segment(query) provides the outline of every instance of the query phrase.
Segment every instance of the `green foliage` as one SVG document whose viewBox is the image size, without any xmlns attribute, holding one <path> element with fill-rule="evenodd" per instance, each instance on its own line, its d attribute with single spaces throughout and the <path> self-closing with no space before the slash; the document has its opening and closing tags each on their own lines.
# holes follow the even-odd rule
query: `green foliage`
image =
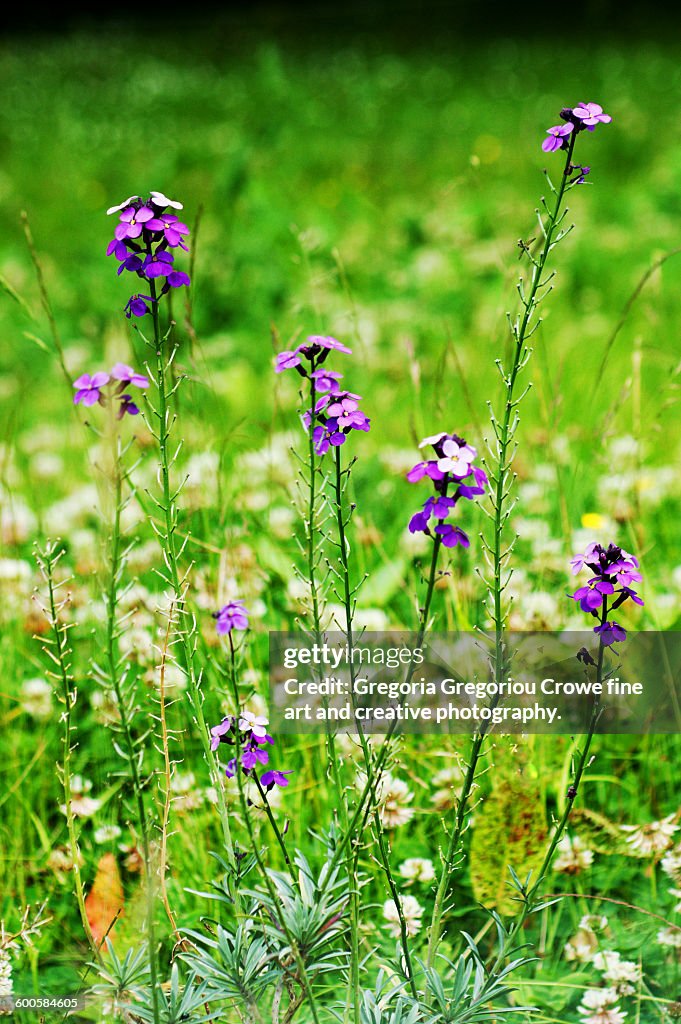
<svg viewBox="0 0 681 1024">
<path fill-rule="evenodd" d="M 539 782 L 527 761 L 527 752 L 515 744 L 510 751 L 497 747 L 495 770 L 492 775 L 492 788 L 476 812 L 471 847 L 470 869 L 473 892 L 482 905 L 505 914 L 517 914 L 520 908 L 517 893 L 512 886 L 511 869 L 523 880 L 531 872 L 536 872 L 543 860 L 547 835 L 546 819 Z"/>
</svg>

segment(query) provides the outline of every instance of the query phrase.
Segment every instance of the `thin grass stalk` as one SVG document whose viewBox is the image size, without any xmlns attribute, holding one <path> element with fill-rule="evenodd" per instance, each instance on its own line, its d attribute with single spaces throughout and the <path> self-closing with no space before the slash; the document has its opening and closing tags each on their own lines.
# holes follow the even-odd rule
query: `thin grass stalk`
<svg viewBox="0 0 681 1024">
<path fill-rule="evenodd" d="M 104 963 L 100 948 L 92 932 L 85 905 L 85 897 L 79 861 L 80 856 L 73 813 L 71 781 L 72 777 L 71 759 L 73 726 L 72 719 L 76 698 L 71 660 L 71 649 L 68 643 L 69 624 L 59 622 L 59 616 L 69 599 L 58 600 L 56 592 L 65 583 L 55 583 L 54 571 L 64 551 L 56 551 L 56 545 L 48 542 L 43 550 L 37 550 L 37 561 L 48 589 L 48 604 L 44 609 L 52 630 L 52 640 L 47 645 L 43 639 L 43 649 L 55 666 L 49 673 L 61 684 L 63 708 L 61 719 L 63 727 L 62 761 L 61 770 L 70 853 L 73 869 L 75 895 L 86 939 L 98 963 L 103 967 Z"/>
</svg>

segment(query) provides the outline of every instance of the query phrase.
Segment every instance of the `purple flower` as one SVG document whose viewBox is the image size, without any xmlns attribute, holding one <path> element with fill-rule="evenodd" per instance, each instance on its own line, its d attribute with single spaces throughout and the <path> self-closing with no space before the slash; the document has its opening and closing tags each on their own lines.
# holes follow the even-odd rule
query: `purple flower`
<svg viewBox="0 0 681 1024">
<path fill-rule="evenodd" d="M 347 434 L 353 430 L 370 431 L 370 420 L 359 407 L 361 396 L 345 391 L 341 391 L 337 389 L 324 395 L 315 403 L 314 418 L 313 441 L 316 453 L 321 456 L 327 452 L 331 446 L 338 447 L 345 443 Z M 312 410 L 307 410 L 302 417 L 304 427 L 309 431 L 313 418 Z"/>
<path fill-rule="evenodd" d="M 346 433 L 337 429 L 337 424 L 335 420 L 329 420 L 313 429 L 313 441 L 316 454 L 323 455 L 328 451 L 330 446 L 338 447 L 344 444 L 346 440 Z"/>
<path fill-rule="evenodd" d="M 149 381 L 147 377 L 138 373 L 131 367 L 121 363 L 117 363 L 111 370 L 111 376 L 117 380 L 124 384 L 130 384 L 143 389 L 149 387 Z"/>
<path fill-rule="evenodd" d="M 626 631 L 616 623 L 608 620 L 608 613 L 618 608 L 629 599 L 639 606 L 645 604 L 630 584 L 642 581 L 637 559 L 612 542 L 607 547 L 592 542 L 584 553 L 576 555 L 571 561 L 571 568 L 574 575 L 587 568 L 592 574 L 590 579 L 570 596 L 579 603 L 583 611 L 602 620 L 593 630 L 599 635 L 603 644 L 609 646 L 626 638 Z"/>
<path fill-rule="evenodd" d="M 172 270 L 167 276 L 163 289 L 164 294 L 170 288 L 173 288 L 190 285 L 190 276 L 185 272 Z"/>
<path fill-rule="evenodd" d="M 409 522 L 410 533 L 422 532 L 439 538 L 442 544 L 447 547 L 461 546 L 468 547 L 470 543 L 468 536 L 460 527 L 444 522 L 453 511 L 461 498 L 470 500 L 484 493 L 487 477 L 483 468 L 474 465 L 473 461 L 477 456 L 477 451 L 458 435 L 442 432 L 424 439 L 418 447 L 432 446 L 437 458 L 417 463 L 407 474 L 407 479 L 411 484 L 425 478 L 430 480 L 436 493 L 426 499 L 421 511 L 414 513 Z M 431 517 L 439 521 L 431 534 L 430 523 Z M 472 482 L 468 485 L 462 481 L 470 478 Z M 453 493 L 447 493 L 451 487 Z"/>
<path fill-rule="evenodd" d="M 269 791 L 276 785 L 283 788 L 289 785 L 288 775 L 293 774 L 292 770 L 285 771 L 273 770 L 270 769 L 262 774 L 260 778 L 260 782 L 263 788 Z"/>
<path fill-rule="evenodd" d="M 598 634 L 604 646 L 610 646 L 616 642 L 620 642 L 626 639 L 626 630 L 613 621 L 607 621 L 602 624 L 594 628 L 594 633 Z"/>
<path fill-rule="evenodd" d="M 542 144 L 542 150 L 545 152 L 553 152 L 567 147 L 568 143 L 568 137 L 573 130 L 573 124 L 568 123 L 549 128 L 545 131 L 549 137 L 544 140 Z"/>
<path fill-rule="evenodd" d="M 119 261 L 124 261 L 131 255 L 124 241 L 114 238 L 109 244 L 106 251 L 106 255 L 114 254 Z"/>
<path fill-rule="evenodd" d="M 326 404 L 326 415 L 336 419 L 339 428 L 343 429 L 347 427 L 354 429 L 368 430 L 369 419 L 359 409 L 359 403 L 361 396 L 346 392 L 338 392 L 337 394 L 324 397 L 331 400 Z"/>
<path fill-rule="evenodd" d="M 572 114 L 585 126 L 592 132 L 599 123 L 610 123 L 612 120 L 611 116 L 604 113 L 601 106 L 595 103 L 581 103 L 573 109 Z"/>
<path fill-rule="evenodd" d="M 169 246 L 174 247 L 180 246 L 187 252 L 187 247 L 183 241 L 183 236 L 189 235 L 189 229 L 187 225 L 179 221 L 176 215 L 169 214 L 165 214 L 159 217 L 156 217 L 148 221 L 146 225 L 147 229 L 161 234 Z"/>
<path fill-rule="evenodd" d="M 145 205 L 140 206 L 142 207 L 130 206 L 123 210 L 120 216 L 119 223 L 116 228 L 114 233 L 117 240 L 134 239 L 138 238 L 142 233 L 145 223 L 153 218 L 154 214 L 151 208 Z"/>
<path fill-rule="evenodd" d="M 103 404 L 103 398 L 101 390 L 109 381 L 109 374 L 100 371 L 91 376 L 87 373 L 82 375 L 74 382 L 73 387 L 77 389 L 74 398 L 74 404 L 82 404 L 86 406 L 91 406 L 99 402 Z"/>
<path fill-rule="evenodd" d="M 164 278 L 161 294 L 167 293 L 170 289 L 190 285 L 190 277 L 185 272 L 173 269 L 174 256 L 167 248 L 188 250 L 185 241 L 190 229 L 173 213 L 162 212 L 169 206 L 178 210 L 182 209 L 182 204 L 170 199 L 161 192 L 153 191 L 146 200 L 138 196 L 130 197 L 127 202 L 110 208 L 107 213 L 119 213 L 119 222 L 115 229 L 114 238 L 107 247 L 107 255 L 114 255 L 119 262 L 118 274 L 128 271 L 149 282 Z M 143 316 L 150 308 L 144 304 L 153 300 L 146 296 L 133 296 L 125 308 L 126 317 Z"/>
<path fill-rule="evenodd" d="M 319 393 L 328 391 L 333 394 L 337 394 L 339 390 L 338 383 L 343 377 L 340 373 L 322 368 L 314 371 L 309 376 L 315 380 L 315 388 Z"/>
<path fill-rule="evenodd" d="M 140 414 L 140 410 L 131 396 L 127 394 L 120 395 L 120 405 L 117 414 L 117 419 L 122 419 L 125 414 L 136 415 Z"/>
<path fill-rule="evenodd" d="M 305 344 L 300 347 L 302 352 L 307 355 L 308 350 L 317 349 L 330 351 L 332 350 L 347 354 L 352 354 L 352 350 L 333 337 L 329 336 L 323 336 L 313 335 L 307 337 Z"/>
<path fill-rule="evenodd" d="M 460 527 L 441 523 L 435 527 L 434 532 L 441 537 L 443 545 L 449 548 L 454 547 L 459 544 L 466 549 L 470 546 L 470 541 L 466 533 Z"/>
<path fill-rule="evenodd" d="M 278 354 L 275 360 L 275 372 L 280 373 L 288 369 L 297 368 L 302 376 L 308 376 L 307 372 L 301 365 L 301 356 L 311 361 L 318 359 L 322 363 L 332 350 L 348 354 L 352 354 L 351 350 L 336 339 L 330 336 L 321 336 L 313 335 L 307 337 L 306 341 L 298 345 L 295 349 L 284 351 Z"/>
<path fill-rule="evenodd" d="M 150 296 L 136 294 L 131 297 L 125 307 L 125 314 L 128 319 L 133 315 L 137 317 L 143 316 L 150 311 L 149 307 L 146 303 L 152 301 Z"/>
<path fill-rule="evenodd" d="M 211 750 L 216 751 L 222 741 L 227 742 L 234 743 L 233 733 L 234 719 L 230 716 L 226 716 L 219 724 L 211 728 Z"/>
<path fill-rule="evenodd" d="M 148 255 L 145 259 L 141 272 L 147 279 L 154 279 L 162 276 L 166 276 L 171 273 L 174 258 L 172 254 L 164 250 L 158 250 L 154 255 Z"/>
<path fill-rule="evenodd" d="M 219 612 L 215 613 L 216 625 L 217 632 L 222 635 L 229 634 L 233 629 L 240 630 L 246 630 L 248 627 L 248 612 L 244 605 L 243 601 L 238 600 L 230 602 L 221 608 Z"/>
<path fill-rule="evenodd" d="M 278 354 L 275 361 L 275 373 L 281 373 L 287 369 L 294 368 L 300 365 L 301 361 L 300 353 L 300 348 L 293 350 L 287 350 Z"/>
</svg>

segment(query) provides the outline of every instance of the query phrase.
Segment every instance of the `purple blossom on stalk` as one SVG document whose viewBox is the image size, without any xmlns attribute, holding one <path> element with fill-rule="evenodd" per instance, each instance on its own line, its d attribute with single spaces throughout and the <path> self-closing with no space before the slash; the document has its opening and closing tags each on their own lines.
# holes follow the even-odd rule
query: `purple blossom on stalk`
<svg viewBox="0 0 681 1024">
<path fill-rule="evenodd" d="M 225 775 L 232 779 L 240 768 L 243 774 L 257 779 L 256 768 L 269 764 L 269 753 L 263 748 L 264 744 L 273 744 L 273 738 L 266 733 L 267 719 L 263 716 L 256 716 L 253 712 L 243 711 L 237 716 L 228 715 L 217 725 L 211 728 L 211 750 L 217 751 L 221 745 L 238 746 L 238 756 L 230 758 L 225 768 Z M 258 780 L 263 788 L 269 791 L 275 785 L 283 787 L 288 785 L 287 775 L 293 774 L 291 770 L 283 771 L 268 769 Z"/>
<path fill-rule="evenodd" d="M 315 388 L 317 392 L 321 393 L 329 391 L 333 394 L 337 394 L 339 390 L 339 382 L 343 377 L 339 372 L 323 369 L 313 371 L 310 376 L 315 382 Z"/>
<path fill-rule="evenodd" d="M 268 791 L 272 789 L 276 785 L 283 788 L 289 785 L 288 775 L 292 774 L 292 770 L 285 771 L 273 770 L 268 770 L 261 775 L 260 782 L 263 788 Z"/>
<path fill-rule="evenodd" d="M 120 395 L 120 405 L 117 414 L 117 419 L 122 419 L 125 414 L 137 415 L 141 412 L 131 396 L 127 394 Z"/>
<path fill-rule="evenodd" d="M 147 303 L 153 301 L 150 296 L 142 295 L 132 295 L 125 307 L 125 314 L 128 319 L 133 315 L 137 317 L 144 316 L 149 310 Z"/>
<path fill-rule="evenodd" d="M 249 620 L 248 618 L 249 614 L 242 600 L 235 600 L 225 605 L 217 612 L 213 616 L 216 620 L 216 629 L 218 634 L 223 635 L 229 634 L 234 629 L 241 631 L 248 629 Z"/>
<path fill-rule="evenodd" d="M 560 149 L 567 148 L 568 141 L 568 137 L 573 130 L 573 124 L 565 124 L 554 126 L 546 130 L 548 137 L 542 142 L 542 150 L 545 152 L 553 152 Z"/>
<path fill-rule="evenodd" d="M 581 103 L 573 108 L 564 108 L 559 112 L 564 124 L 554 126 L 546 130 L 547 137 L 542 143 L 542 151 L 547 152 L 553 152 L 563 149 L 567 149 L 570 143 L 570 136 L 584 130 L 593 131 L 598 124 L 606 124 L 612 122 L 612 117 L 604 113 L 600 104 L 589 102 L 591 103 Z M 590 169 L 586 168 L 580 168 L 581 174 L 577 181 L 579 183 L 583 182 Z M 577 168 L 571 168 L 570 173 Z"/>
<path fill-rule="evenodd" d="M 132 396 L 123 392 L 130 386 L 146 389 L 149 385 L 149 379 L 125 364 L 117 363 L 109 373 L 99 371 L 93 375 L 83 374 L 74 383 L 75 392 L 74 403 L 89 406 L 96 404 L 106 405 L 108 401 L 120 401 L 117 412 L 117 418 L 122 419 L 126 413 L 130 415 L 138 415 L 140 410 Z M 109 391 L 105 392 L 106 385 L 111 385 Z"/>
<path fill-rule="evenodd" d="M 370 420 L 359 407 L 361 396 L 346 391 L 334 391 L 322 396 L 315 406 L 314 419 L 317 425 L 313 428 L 313 441 L 317 455 L 323 455 L 332 447 L 338 447 L 345 443 L 347 435 L 353 430 L 368 432 L 370 428 Z M 313 419 L 313 410 L 308 410 L 303 416 L 304 426 L 308 431 Z"/>
<path fill-rule="evenodd" d="M 413 484 L 425 478 L 431 481 L 437 494 L 426 499 L 421 510 L 412 515 L 409 524 L 410 533 L 422 532 L 433 537 L 439 537 L 445 547 L 460 545 L 467 548 L 470 543 L 468 536 L 461 528 L 445 521 L 454 510 L 460 499 L 470 500 L 484 493 L 487 477 L 483 469 L 473 464 L 477 454 L 476 449 L 466 443 L 464 439 L 454 434 L 440 433 L 423 439 L 419 447 L 432 447 L 437 458 L 418 462 L 407 474 L 407 480 Z M 438 520 L 431 531 L 430 519 Z M 452 494 L 447 492 L 453 488 Z"/>
<path fill-rule="evenodd" d="M 325 360 L 331 351 L 336 351 L 346 354 L 352 354 L 352 350 L 333 337 L 328 336 L 310 335 L 305 341 L 292 350 L 287 350 L 278 354 L 275 360 L 275 373 L 281 373 L 288 369 L 295 368 L 305 377 L 310 376 L 302 364 L 302 356 L 310 361 L 319 364 Z"/>
<path fill-rule="evenodd" d="M 110 380 L 109 374 L 99 371 L 92 375 L 86 373 L 82 375 L 73 383 L 73 387 L 77 389 L 74 398 L 74 404 L 82 404 L 89 407 L 97 403 L 104 404 L 104 398 L 102 393 L 102 389 Z"/>
<path fill-rule="evenodd" d="M 582 554 L 575 555 L 571 561 L 571 571 L 575 575 L 587 568 L 592 574 L 590 579 L 569 596 L 578 603 L 583 611 L 601 620 L 594 630 L 606 647 L 626 639 L 626 630 L 616 622 L 608 619 L 608 615 L 629 600 L 639 605 L 645 604 L 630 584 L 641 582 L 643 578 L 636 558 L 614 543 L 610 543 L 607 547 L 597 543 L 591 543 Z"/>
<path fill-rule="evenodd" d="M 111 370 L 111 376 L 125 385 L 130 384 L 143 389 L 148 388 L 150 382 L 146 376 L 138 373 L 131 367 L 121 363 L 117 363 Z"/>
<path fill-rule="evenodd" d="M 593 103 L 579 103 L 572 111 L 573 115 L 587 127 L 587 129 L 593 131 L 599 123 L 611 123 L 612 117 L 604 113 L 602 108 L 599 104 Z"/>
<path fill-rule="evenodd" d="M 163 279 L 161 294 L 167 293 L 170 289 L 190 285 L 189 274 L 174 269 L 174 256 L 167 248 L 187 250 L 185 239 L 190 229 L 173 213 L 164 212 L 169 206 L 178 211 L 182 209 L 182 204 L 170 199 L 159 191 L 152 191 L 147 199 L 137 196 L 129 197 L 126 202 L 110 208 L 106 213 L 120 215 L 114 233 L 114 237 L 107 247 L 107 255 L 114 255 L 119 262 L 118 275 L 126 272 L 133 273 L 145 281 L 152 282 L 159 278 Z M 152 297 L 144 295 L 133 295 L 125 306 L 125 314 L 127 318 L 143 316 L 151 311 Z"/>
</svg>

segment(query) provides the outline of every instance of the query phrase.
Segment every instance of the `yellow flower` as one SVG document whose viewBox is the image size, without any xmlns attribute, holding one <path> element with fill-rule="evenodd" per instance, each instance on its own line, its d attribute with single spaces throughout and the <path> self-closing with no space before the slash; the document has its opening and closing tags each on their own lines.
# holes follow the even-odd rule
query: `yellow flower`
<svg viewBox="0 0 681 1024">
<path fill-rule="evenodd" d="M 581 518 L 581 524 L 584 529 L 591 529 L 595 530 L 602 529 L 606 522 L 605 517 L 598 513 L 586 513 Z"/>
</svg>

